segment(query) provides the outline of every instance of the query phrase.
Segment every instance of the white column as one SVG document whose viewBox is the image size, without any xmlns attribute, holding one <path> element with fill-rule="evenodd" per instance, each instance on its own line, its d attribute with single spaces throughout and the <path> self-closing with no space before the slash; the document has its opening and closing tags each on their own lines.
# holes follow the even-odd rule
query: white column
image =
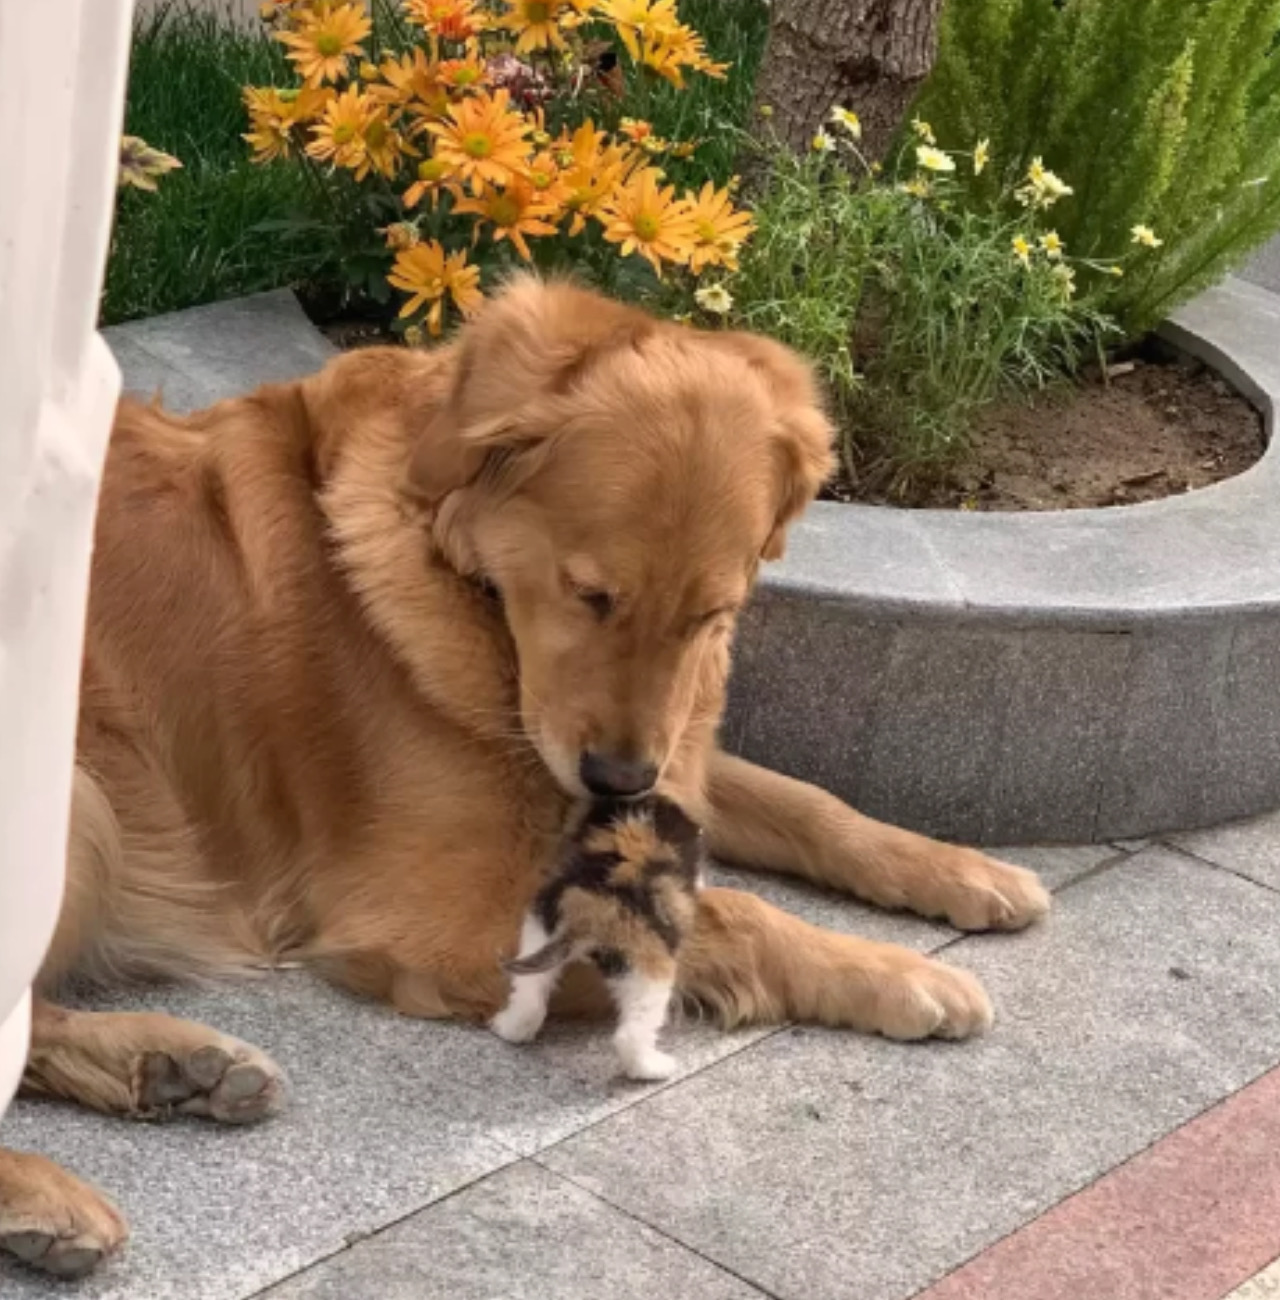
<svg viewBox="0 0 1280 1300">
<path fill-rule="evenodd" d="M 83 630 L 96 495 L 121 376 L 95 325 L 112 215 L 133 0 L 0 0 L 0 123 L 4 124 L 4 161 L 0 177 L 0 1110 L 8 1104 L 28 1049 L 29 986 L 53 932 L 63 885 Z"/>
</svg>

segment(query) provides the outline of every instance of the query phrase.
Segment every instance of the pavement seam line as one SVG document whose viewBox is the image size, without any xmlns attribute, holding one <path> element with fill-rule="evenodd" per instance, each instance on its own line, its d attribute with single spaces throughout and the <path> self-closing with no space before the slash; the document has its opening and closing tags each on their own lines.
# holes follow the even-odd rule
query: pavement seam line
<svg viewBox="0 0 1280 1300">
<path fill-rule="evenodd" d="M 665 1229 L 650 1222 L 631 1210 L 614 1202 L 594 1189 L 579 1182 L 571 1176 L 546 1165 L 540 1160 L 533 1158 L 533 1163 L 557 1179 L 587 1194 L 604 1205 L 714 1267 L 718 1271 L 742 1283 L 767 1300 L 783 1300 L 782 1296 L 768 1290 Z"/>
<path fill-rule="evenodd" d="M 1280 897 L 1280 889 L 1268 883 L 1257 879 L 1227 864 L 1217 862 L 1178 844 L 1169 844 L 1164 846 L 1170 851 L 1198 865 L 1220 871 Z"/>
</svg>

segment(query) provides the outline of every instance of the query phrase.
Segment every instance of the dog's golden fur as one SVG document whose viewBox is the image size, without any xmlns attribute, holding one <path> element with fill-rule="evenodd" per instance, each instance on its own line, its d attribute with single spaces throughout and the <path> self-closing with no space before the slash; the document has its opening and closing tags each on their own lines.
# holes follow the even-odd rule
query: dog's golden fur
<svg viewBox="0 0 1280 1300">
<path fill-rule="evenodd" d="M 428 353 L 378 348 L 342 356 L 306 381 L 270 386 L 188 418 L 122 402 L 105 471 L 93 571 L 66 902 L 40 984 L 46 994 L 72 972 L 108 979 L 221 971 L 286 956 L 310 961 L 333 978 L 415 1015 L 488 1018 L 502 1003 L 521 918 L 552 852 L 586 748 L 658 765 L 667 788 L 707 826 L 711 852 L 974 928 L 1022 926 L 1045 912 L 1047 896 L 1030 873 L 867 820 L 825 793 L 726 756 L 715 747 L 734 622 L 761 562 L 781 554 L 787 525 L 812 499 L 829 466 L 829 433 L 808 369 L 783 347 L 755 337 L 672 326 L 573 288 L 523 281 L 489 306 L 455 343 Z M 682 988 L 729 1023 L 793 1017 L 907 1037 L 968 1035 L 989 1023 L 989 1003 L 973 977 L 905 950 L 820 931 L 742 892 L 705 889 L 679 971 Z M 164 1018 L 64 1012 L 39 1005 L 27 1086 L 126 1114 L 184 1109 L 225 1119 L 252 1119 L 278 1103 L 279 1075 L 261 1052 L 200 1026 Z M 1 1157 L 0 1223 L 38 1220 L 35 1197 Z M 589 1010 L 601 1000 L 589 973 L 562 988 L 564 1011 Z"/>
</svg>

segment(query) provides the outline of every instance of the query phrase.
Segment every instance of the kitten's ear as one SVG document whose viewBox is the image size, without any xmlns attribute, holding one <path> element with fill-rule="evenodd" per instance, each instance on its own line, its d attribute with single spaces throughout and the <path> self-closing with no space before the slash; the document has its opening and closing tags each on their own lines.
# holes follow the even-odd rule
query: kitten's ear
<svg viewBox="0 0 1280 1300">
<path fill-rule="evenodd" d="M 512 975 L 520 975 L 546 972 L 555 969 L 568 961 L 572 953 L 572 943 L 569 934 L 565 933 L 553 939 L 540 950 L 523 957 L 507 960 L 502 963 L 504 971 Z"/>
</svg>

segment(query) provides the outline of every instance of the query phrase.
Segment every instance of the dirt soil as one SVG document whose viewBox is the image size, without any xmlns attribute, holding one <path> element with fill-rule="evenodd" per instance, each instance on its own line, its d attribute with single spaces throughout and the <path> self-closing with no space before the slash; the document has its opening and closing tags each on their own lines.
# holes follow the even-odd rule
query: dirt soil
<svg viewBox="0 0 1280 1300">
<path fill-rule="evenodd" d="M 846 480 L 836 480 L 824 494 L 830 499 L 914 507 L 954 508 L 987 511 L 1048 510 L 1124 505 L 1176 495 L 1236 475 L 1258 461 L 1265 448 L 1261 416 L 1217 375 L 1197 362 L 1136 360 L 1112 364 L 1107 383 L 1096 368 L 1073 384 L 1039 394 L 1030 404 L 1015 401 L 990 408 L 979 420 L 968 455 L 939 482 L 911 488 L 905 500 L 860 492 Z"/>
</svg>

